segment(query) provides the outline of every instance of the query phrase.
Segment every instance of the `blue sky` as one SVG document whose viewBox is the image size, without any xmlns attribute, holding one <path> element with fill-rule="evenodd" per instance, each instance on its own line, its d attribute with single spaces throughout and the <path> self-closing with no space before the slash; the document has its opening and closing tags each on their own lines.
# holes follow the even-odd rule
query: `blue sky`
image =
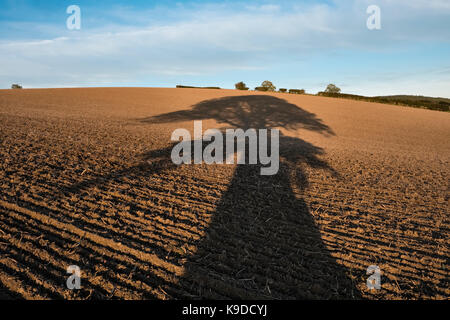
<svg viewBox="0 0 450 320">
<path fill-rule="evenodd" d="M 234 88 L 234 82 L 243 81 L 252 88 L 269 79 L 279 88 L 302 88 L 311 93 L 323 90 L 328 83 L 336 83 L 343 92 L 368 95 L 409 94 L 450 97 L 450 0 L 400 0 L 254 1 L 49 1 L 0 0 L 0 88 L 9 88 L 13 82 L 29 88 L 46 87 L 126 86 L 172 87 L 178 84 Z M 378 5 L 381 10 L 381 30 L 368 30 L 366 9 L 369 5 Z M 81 8 L 81 30 L 67 30 L 67 7 L 74 4 Z"/>
</svg>

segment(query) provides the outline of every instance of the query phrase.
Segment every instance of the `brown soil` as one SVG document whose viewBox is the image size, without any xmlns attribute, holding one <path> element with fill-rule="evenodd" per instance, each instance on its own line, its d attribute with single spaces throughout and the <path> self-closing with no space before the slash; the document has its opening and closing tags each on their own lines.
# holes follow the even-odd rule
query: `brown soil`
<svg viewBox="0 0 450 320">
<path fill-rule="evenodd" d="M 0 299 L 129 299 L 230 298 L 295 299 L 299 298 L 446 299 L 450 297 L 449 274 L 449 198 L 450 114 L 388 105 L 304 95 L 274 94 L 221 90 L 134 88 L 93 88 L 84 89 L 0 90 Z M 233 127 L 280 128 L 281 171 L 275 176 L 260 176 L 258 165 L 173 165 L 170 159 L 172 131 L 177 128 L 192 128 L 194 120 L 203 120 L 203 129 Z M 382 290 L 371 291 L 366 288 L 366 270 L 369 265 L 378 265 L 382 272 Z M 68 265 L 78 265 L 82 271 L 81 290 L 67 290 Z"/>
</svg>

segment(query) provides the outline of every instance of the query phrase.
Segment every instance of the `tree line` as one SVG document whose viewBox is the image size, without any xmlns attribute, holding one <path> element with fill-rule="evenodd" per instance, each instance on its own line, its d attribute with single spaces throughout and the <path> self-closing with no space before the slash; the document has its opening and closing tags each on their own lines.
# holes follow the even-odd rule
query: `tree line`
<svg viewBox="0 0 450 320">
<path fill-rule="evenodd" d="M 266 80 L 262 82 L 262 84 L 254 89 L 255 91 L 270 92 L 275 92 L 276 88 L 271 81 Z M 277 91 L 283 93 L 284 93 L 288 92 L 292 94 L 305 94 L 305 90 L 303 89 L 293 89 L 281 88 Z M 341 89 L 337 87 L 337 86 L 333 84 L 329 84 L 326 89 L 325 92 L 330 93 L 340 93 Z M 246 84 L 242 81 L 239 82 L 235 84 L 235 88 L 238 90 L 249 90 L 249 89 Z"/>
</svg>

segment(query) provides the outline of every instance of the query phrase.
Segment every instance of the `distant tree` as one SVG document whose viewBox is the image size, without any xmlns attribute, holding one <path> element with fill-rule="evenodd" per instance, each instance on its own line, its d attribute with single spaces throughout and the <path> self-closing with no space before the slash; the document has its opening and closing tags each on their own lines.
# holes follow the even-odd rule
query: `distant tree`
<svg viewBox="0 0 450 320">
<path fill-rule="evenodd" d="M 21 88 L 23 87 L 18 84 L 12 84 L 11 88 L 14 89 L 23 89 Z"/>
<path fill-rule="evenodd" d="M 264 91 L 262 92 L 268 91 L 268 88 L 266 87 L 258 86 L 260 87 L 255 87 L 255 91 Z"/>
<path fill-rule="evenodd" d="M 296 94 L 304 94 L 305 92 L 305 90 L 303 89 L 289 89 L 289 93 Z"/>
<path fill-rule="evenodd" d="M 280 92 L 284 93 L 288 91 L 287 90 L 286 88 L 280 88 L 279 91 Z"/>
<path fill-rule="evenodd" d="M 242 82 L 239 82 L 235 84 L 235 88 L 238 90 L 249 90 L 249 89 L 244 82 L 240 81 Z"/>
<path fill-rule="evenodd" d="M 329 84 L 326 89 L 325 92 L 328 93 L 332 93 L 339 94 L 341 91 L 341 89 L 337 87 L 337 86 L 333 84 Z"/>
<path fill-rule="evenodd" d="M 275 91 L 276 87 L 272 84 L 272 82 L 266 80 L 262 82 L 261 87 L 266 88 L 268 89 L 265 91 L 271 91 L 271 92 Z"/>
</svg>

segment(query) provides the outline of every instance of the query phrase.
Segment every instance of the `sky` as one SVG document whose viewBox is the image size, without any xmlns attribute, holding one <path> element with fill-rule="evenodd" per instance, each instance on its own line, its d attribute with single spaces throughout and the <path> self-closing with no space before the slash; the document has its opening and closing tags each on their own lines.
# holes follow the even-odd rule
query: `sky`
<svg viewBox="0 0 450 320">
<path fill-rule="evenodd" d="M 63 1 L 0 0 L 0 88 L 10 88 L 13 83 L 21 84 L 24 88 L 124 86 L 143 87 L 173 87 L 177 84 L 199 86 L 218 86 L 231 89 L 236 82 L 244 81 L 251 89 L 270 79 L 277 88 L 305 89 L 309 94 L 323 91 L 329 82 L 336 84 L 343 92 L 370 96 L 400 94 L 424 95 L 450 98 L 450 0 L 336 0 L 212 1 L 201 0 L 193 1 L 104 1 Z M 80 12 L 80 30 L 68 30 L 67 20 L 72 15 L 65 10 L 72 5 L 78 5 Z M 371 4 L 380 7 L 380 29 L 370 30 L 366 24 L 371 14 L 366 11 Z"/>
</svg>

